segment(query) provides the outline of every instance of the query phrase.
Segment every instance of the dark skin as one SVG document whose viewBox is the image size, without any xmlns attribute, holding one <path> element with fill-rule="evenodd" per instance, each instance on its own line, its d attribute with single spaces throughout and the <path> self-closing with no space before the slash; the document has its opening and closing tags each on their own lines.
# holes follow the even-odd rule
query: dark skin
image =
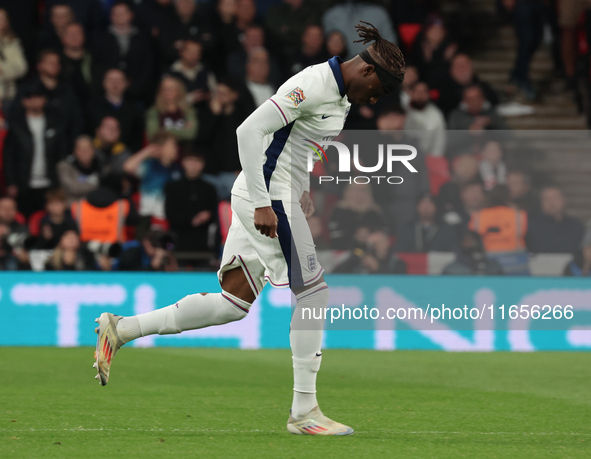
<svg viewBox="0 0 591 459">
<path fill-rule="evenodd" d="M 352 59 L 340 64 L 347 96 L 349 101 L 362 105 L 369 104 L 375 104 L 381 96 L 386 94 L 374 69 L 374 65 L 367 63 L 357 56 Z M 222 282 L 222 289 L 243 300 L 252 303 L 256 298 L 250 286 L 242 269 L 234 269 L 225 273 Z M 271 206 L 254 209 L 254 226 L 262 234 L 272 239 L 277 237 L 277 229 L 278 219 Z M 300 201 L 307 219 L 313 214 L 314 210 L 307 192 L 305 192 Z M 323 282 L 324 279 L 322 275 L 319 280 L 310 286 L 295 288 L 291 289 L 296 295 Z M 379 58 L 370 51 L 372 57 L 380 63 Z"/>
</svg>

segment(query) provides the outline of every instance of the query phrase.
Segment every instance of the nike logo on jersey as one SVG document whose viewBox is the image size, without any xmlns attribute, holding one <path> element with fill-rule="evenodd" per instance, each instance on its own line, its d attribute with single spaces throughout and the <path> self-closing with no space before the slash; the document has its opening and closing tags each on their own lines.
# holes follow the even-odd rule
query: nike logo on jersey
<svg viewBox="0 0 591 459">
<path fill-rule="evenodd" d="M 322 115 L 322 119 L 325 119 L 330 117 L 333 115 Z"/>
</svg>

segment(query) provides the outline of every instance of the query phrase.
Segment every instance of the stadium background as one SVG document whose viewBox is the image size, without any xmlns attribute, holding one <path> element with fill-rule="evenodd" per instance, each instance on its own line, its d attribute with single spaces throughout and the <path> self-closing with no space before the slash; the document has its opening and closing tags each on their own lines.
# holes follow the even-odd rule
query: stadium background
<svg viewBox="0 0 591 459">
<path fill-rule="evenodd" d="M 460 305 L 477 301 L 478 291 L 511 304 L 544 292 L 558 292 L 557 304 L 574 304 L 582 309 L 591 303 L 591 291 L 584 279 L 560 277 L 588 277 L 591 265 L 591 230 L 584 225 L 591 216 L 587 124 L 589 56 L 584 13 L 576 28 L 576 76 L 565 74 L 560 39 L 564 30 L 557 24 L 556 5 L 537 0 L 512 2 L 462 1 L 331 2 L 230 0 L 217 2 L 150 0 L 127 2 L 90 0 L 1 2 L 14 33 L 2 25 L 2 199 L 0 203 L 1 259 L 0 308 L 23 327 L 0 324 L 0 345 L 92 346 L 92 319 L 105 308 L 129 315 L 169 304 L 186 294 L 217 289 L 214 271 L 229 223 L 228 190 L 238 168 L 234 130 L 285 79 L 305 66 L 323 61 L 335 53 L 350 58 L 352 26 L 360 19 L 368 20 L 403 48 L 409 69 L 402 92 L 374 106 L 353 108 L 346 129 L 421 132 L 425 140 L 420 159 L 423 180 L 409 193 L 391 197 L 395 211 L 386 209 L 376 198 L 335 190 L 313 190 L 318 215 L 313 224 L 321 258 L 334 261 L 328 281 L 333 289 L 352 288 L 363 301 L 373 303 L 378 288 L 387 286 L 419 305 L 426 297 L 416 292 L 445 292 L 446 301 Z M 500 330 L 486 337 L 470 330 L 428 335 L 402 327 L 385 334 L 364 330 L 326 333 L 326 348 L 482 350 L 589 350 L 591 338 L 585 328 L 556 331 L 524 330 L 519 340 Z M 138 346 L 288 347 L 289 295 L 266 289 L 247 321 L 183 335 L 138 341 Z M 499 249 L 481 232 L 482 250 L 501 270 L 466 260 L 462 242 L 476 213 L 497 207 L 489 200 L 498 193 L 509 197 L 500 207 L 523 211 L 529 232 L 512 235 L 513 247 Z M 117 234 L 117 225 L 107 228 L 110 237 L 92 245 L 103 228 L 100 218 L 85 223 L 85 233 L 70 206 L 83 200 L 91 204 L 126 202 L 124 235 Z M 31 117 L 38 114 L 26 102 L 43 98 L 44 151 L 34 151 Z M 469 130 L 483 133 L 468 149 L 451 142 L 455 130 Z M 420 224 L 436 231 L 425 240 L 413 231 Z M 334 229 L 344 222 L 357 222 L 338 238 Z M 34 171 L 32 158 L 44 156 L 43 168 Z M 471 277 L 440 276 L 449 267 L 446 274 L 488 274 Z M 185 176 L 192 166 L 199 178 Z"/>
</svg>

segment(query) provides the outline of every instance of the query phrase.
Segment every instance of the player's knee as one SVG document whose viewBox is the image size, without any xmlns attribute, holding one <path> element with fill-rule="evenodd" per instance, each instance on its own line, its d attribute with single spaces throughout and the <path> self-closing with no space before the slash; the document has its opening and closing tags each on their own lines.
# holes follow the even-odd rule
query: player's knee
<svg viewBox="0 0 591 459">
<path fill-rule="evenodd" d="M 256 298 L 256 297 L 242 269 L 237 268 L 229 271 L 224 274 L 221 284 L 222 290 L 247 303 L 252 304 Z"/>
</svg>

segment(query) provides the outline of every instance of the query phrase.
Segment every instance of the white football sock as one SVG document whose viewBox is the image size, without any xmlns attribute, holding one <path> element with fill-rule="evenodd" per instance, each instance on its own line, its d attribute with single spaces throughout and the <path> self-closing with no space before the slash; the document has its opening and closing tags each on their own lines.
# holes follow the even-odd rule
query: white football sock
<svg viewBox="0 0 591 459">
<path fill-rule="evenodd" d="M 219 325 L 245 318 L 251 305 L 227 292 L 223 291 L 220 293 L 195 294 L 186 296 L 175 304 L 143 314 L 131 317 L 125 317 L 117 323 L 117 332 L 125 343 L 143 336 L 158 334 L 162 335 L 179 333 L 183 331 L 197 329 L 215 325 Z"/>
<path fill-rule="evenodd" d="M 294 396 L 292 406 L 292 416 L 297 419 L 304 415 L 317 405 L 316 394 L 316 379 L 322 359 L 321 346 L 324 321 L 323 317 L 324 311 L 328 305 L 329 293 L 327 284 L 323 282 L 296 296 L 297 306 L 293 313 L 290 334 L 290 341 L 293 357 L 294 379 Z M 320 317 L 318 320 L 313 317 Z"/>
</svg>

